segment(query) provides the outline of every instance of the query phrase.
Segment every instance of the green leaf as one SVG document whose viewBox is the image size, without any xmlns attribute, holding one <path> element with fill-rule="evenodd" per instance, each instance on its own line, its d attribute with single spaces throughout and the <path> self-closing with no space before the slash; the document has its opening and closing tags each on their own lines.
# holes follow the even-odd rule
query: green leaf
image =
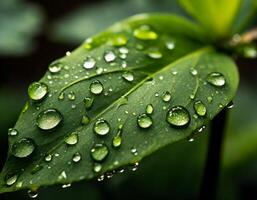
<svg viewBox="0 0 257 200">
<path fill-rule="evenodd" d="M 89 5 L 82 6 L 75 10 L 69 14 L 62 17 L 58 20 L 52 24 L 51 29 L 50 36 L 55 40 L 66 43 L 75 44 L 80 44 L 85 38 L 97 33 L 103 30 L 114 23 L 118 21 L 126 18 L 133 15 L 141 13 L 156 12 L 171 12 L 175 14 L 185 14 L 176 1 L 164 0 L 160 3 L 159 0 L 122 0 L 124 1 L 116 0 L 107 0 L 96 5 L 88 6 Z"/>
<path fill-rule="evenodd" d="M 235 94 L 238 83 L 238 74 L 236 66 L 229 57 L 217 53 L 211 48 L 204 46 L 199 39 L 205 39 L 201 29 L 185 19 L 170 15 L 149 15 L 145 14 L 136 16 L 115 25 L 96 36 L 88 40 L 80 47 L 65 57 L 58 60 L 49 66 L 49 70 L 39 83 L 32 84 L 29 88 L 29 96 L 35 100 L 30 100 L 20 117 L 15 127 L 20 134 L 9 137 L 10 152 L 4 168 L 0 176 L 0 193 L 7 192 L 28 188 L 37 188 L 41 186 L 57 184 L 66 184 L 85 179 L 90 179 L 119 168 L 139 162 L 142 158 L 167 145 L 191 136 L 194 132 L 207 123 L 230 102 Z"/>
<path fill-rule="evenodd" d="M 206 28 L 208 33 L 215 39 L 217 38 L 221 38 L 229 36 L 231 34 L 231 30 L 234 20 L 236 16 L 242 0 L 232 0 L 228 1 L 224 0 L 207 0 L 209 1 L 203 0 L 179 0 L 180 4 L 184 7 L 186 11 L 196 19 Z"/>
<path fill-rule="evenodd" d="M 25 54 L 31 51 L 34 46 L 33 41 L 33 37 L 37 34 L 40 29 L 40 24 L 41 26 L 43 16 L 41 11 L 38 7 L 34 5 L 29 3 L 25 3 L 20 0 L 1 0 L 0 5 L 0 25 L 1 29 L 0 34 L 0 55 L 20 55 Z"/>
</svg>

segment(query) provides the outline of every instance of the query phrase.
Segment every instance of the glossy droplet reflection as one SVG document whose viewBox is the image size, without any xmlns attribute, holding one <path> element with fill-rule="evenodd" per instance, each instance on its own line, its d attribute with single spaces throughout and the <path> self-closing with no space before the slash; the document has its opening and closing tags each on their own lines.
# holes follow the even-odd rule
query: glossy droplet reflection
<svg viewBox="0 0 257 200">
<path fill-rule="evenodd" d="M 98 95 L 102 93 L 103 91 L 103 86 L 101 82 L 96 80 L 97 81 L 92 82 L 90 85 L 90 92 L 96 95 Z"/>
<path fill-rule="evenodd" d="M 7 186 L 10 186 L 17 182 L 18 176 L 17 174 L 12 174 L 14 175 L 7 175 L 5 178 L 5 182 Z"/>
<path fill-rule="evenodd" d="M 214 73 L 210 73 L 207 78 L 207 82 L 211 84 L 212 85 L 219 87 L 224 86 L 226 82 L 224 75 L 218 72 L 212 72 Z"/>
<path fill-rule="evenodd" d="M 102 161 L 108 156 L 109 152 L 108 147 L 104 144 L 100 143 L 99 144 L 95 144 L 93 148 L 91 150 L 91 156 L 95 161 L 100 162 Z"/>
<path fill-rule="evenodd" d="M 91 57 L 87 57 L 83 64 L 83 67 L 86 69 L 90 69 L 94 68 L 94 67 L 96 63 L 95 59 L 94 59 Z"/>
<path fill-rule="evenodd" d="M 143 25 L 139 27 L 140 28 L 135 29 L 133 33 L 134 37 L 138 38 L 136 39 L 145 40 L 154 40 L 158 38 L 158 34 L 152 30 L 150 26 L 146 25 Z"/>
<path fill-rule="evenodd" d="M 124 73 L 123 73 L 122 77 L 127 81 L 131 82 L 132 81 L 134 80 L 134 75 L 130 72 L 126 72 Z"/>
<path fill-rule="evenodd" d="M 166 119 L 168 123 L 175 127 L 183 127 L 188 125 L 190 121 L 190 115 L 186 108 L 185 108 L 182 106 L 175 106 L 169 110 L 167 114 Z"/>
<path fill-rule="evenodd" d="M 55 109 L 48 109 L 42 112 L 38 115 L 36 120 L 36 124 L 40 129 L 45 130 L 50 130 L 58 126 L 62 120 L 62 116 L 59 111 L 58 111 Z"/>
<path fill-rule="evenodd" d="M 48 88 L 46 84 L 37 82 L 35 82 L 31 84 L 28 89 L 28 94 L 30 98 L 31 99 L 35 101 L 37 101 L 41 100 L 45 97 L 48 92 Z"/>
<path fill-rule="evenodd" d="M 93 105 L 94 99 L 90 97 L 86 97 L 86 99 L 85 97 L 83 101 L 84 103 L 85 107 L 88 111 Z"/>
<path fill-rule="evenodd" d="M 171 99 L 171 93 L 169 91 L 165 91 L 167 92 L 164 92 L 162 96 L 162 100 L 165 102 L 169 102 Z"/>
<path fill-rule="evenodd" d="M 110 130 L 110 126 L 108 122 L 106 120 L 102 119 L 98 119 L 94 125 L 93 129 L 96 134 L 99 135 L 104 135 L 108 134 Z"/>
<path fill-rule="evenodd" d="M 142 114 L 140 115 L 139 115 L 137 119 L 137 123 L 140 128 L 144 128 L 145 129 L 151 127 L 153 123 L 152 118 L 146 114 Z"/>
<path fill-rule="evenodd" d="M 152 104 L 148 104 L 146 107 L 146 113 L 150 115 L 151 114 L 154 112 L 154 108 Z"/>
<path fill-rule="evenodd" d="M 106 51 L 104 55 L 104 58 L 107 63 L 112 62 L 116 59 L 116 56 L 114 52 L 112 51 Z"/>
<path fill-rule="evenodd" d="M 10 136 L 14 136 L 18 135 L 18 130 L 14 129 L 15 128 L 10 128 L 8 131 L 8 135 Z"/>
<path fill-rule="evenodd" d="M 72 158 L 73 162 L 77 163 L 81 160 L 81 156 L 80 153 L 75 153 Z"/>
<path fill-rule="evenodd" d="M 73 145 L 77 144 L 78 140 L 78 134 L 75 132 L 74 132 L 69 135 L 69 136 L 65 138 L 65 143 L 69 145 Z"/>
<path fill-rule="evenodd" d="M 194 103 L 194 107 L 196 114 L 197 112 L 197 115 L 201 116 L 205 116 L 207 111 L 206 107 L 201 101 L 197 101 Z"/>
<path fill-rule="evenodd" d="M 35 144 L 33 140 L 29 138 L 23 138 L 18 141 L 17 141 L 12 145 L 11 152 L 14 156 L 20 158 L 24 158 L 29 156 L 34 152 L 35 148 Z"/>
</svg>

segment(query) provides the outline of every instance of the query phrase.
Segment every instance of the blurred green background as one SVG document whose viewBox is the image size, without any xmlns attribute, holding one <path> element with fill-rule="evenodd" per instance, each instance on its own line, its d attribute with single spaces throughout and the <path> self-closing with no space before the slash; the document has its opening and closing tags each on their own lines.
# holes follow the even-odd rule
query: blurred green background
<svg viewBox="0 0 257 200">
<path fill-rule="evenodd" d="M 137 13 L 161 11 L 174 13 L 187 16 L 178 5 L 175 0 L 77 0 L 70 1 L 53 0 L 0 0 L 0 71 L 1 77 L 0 82 L 0 168 L 2 167 L 8 150 L 7 135 L 7 129 L 13 126 L 26 100 L 26 89 L 29 83 L 39 79 L 46 70 L 49 63 L 77 46 L 87 37 L 104 29 L 116 21 Z M 64 189 L 59 186 L 40 189 L 38 199 L 43 200 L 61 199 L 65 200 L 74 199 L 102 200 L 107 199 L 197 199 L 203 172 L 209 135 L 207 130 L 195 138 L 194 142 L 183 141 L 167 147 L 159 151 L 153 155 L 143 160 L 137 171 L 126 170 L 124 173 L 115 175 L 110 179 L 99 182 L 95 180 L 77 183 L 68 188 Z M 223 146 L 222 165 L 219 182 L 218 199 L 231 200 L 247 199 L 252 200 L 257 198 L 257 108 L 256 104 L 257 96 L 257 59 L 250 59 L 236 58 L 241 75 L 241 81 L 239 91 L 234 101 L 235 107 L 229 111 L 228 125 Z M 0 195 L 0 199 L 7 200 L 16 200 L 30 199 L 25 191 L 11 194 Z M 244 4 L 244 12 L 240 16 L 247 14 L 249 7 Z M 257 26 L 257 18 L 254 23 L 248 26 Z"/>
</svg>

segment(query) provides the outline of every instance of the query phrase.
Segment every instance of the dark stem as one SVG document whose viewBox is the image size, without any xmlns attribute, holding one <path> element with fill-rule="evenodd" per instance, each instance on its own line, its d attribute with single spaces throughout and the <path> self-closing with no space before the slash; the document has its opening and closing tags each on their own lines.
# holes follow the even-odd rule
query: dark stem
<svg viewBox="0 0 257 200">
<path fill-rule="evenodd" d="M 211 126 L 211 131 L 209 139 L 208 151 L 205 166 L 202 182 L 200 193 L 200 200 L 215 200 L 216 198 L 217 191 L 218 187 L 218 182 L 220 167 L 221 159 L 221 155 L 222 145 L 225 128 L 226 123 L 227 109 L 225 109 L 213 119 Z"/>
</svg>

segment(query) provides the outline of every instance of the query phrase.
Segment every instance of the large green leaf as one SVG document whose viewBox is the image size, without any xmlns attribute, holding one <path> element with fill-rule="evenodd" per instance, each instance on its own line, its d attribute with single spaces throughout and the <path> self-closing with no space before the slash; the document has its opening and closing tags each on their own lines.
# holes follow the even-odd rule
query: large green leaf
<svg viewBox="0 0 257 200">
<path fill-rule="evenodd" d="M 183 11 L 180 7 L 176 1 L 164 0 L 161 1 L 157 0 L 122 0 L 124 1 L 116 0 L 107 0 L 91 6 L 85 5 L 81 6 L 77 9 L 67 15 L 64 16 L 52 24 L 50 34 L 51 37 L 58 41 L 66 43 L 75 44 L 80 44 L 85 38 L 97 33 L 103 30 L 117 21 L 121 20 L 133 15 L 141 13 L 156 12 L 171 12 L 174 14 L 178 14 L 182 15 Z"/>
<path fill-rule="evenodd" d="M 38 7 L 34 5 L 29 3 L 25 3 L 20 0 L 0 0 L 0 28 L 1 26 L 0 35 L 0 55 L 18 55 L 25 54 L 32 50 L 34 47 L 33 41 L 33 37 L 37 34 L 40 29 L 40 24 L 41 26 L 43 15 L 42 17 L 42 12 Z"/>
<path fill-rule="evenodd" d="M 203 25 L 205 26 L 207 30 L 213 37 L 214 38 L 221 37 L 225 37 L 231 34 L 231 30 L 234 20 L 236 16 L 242 0 L 207 0 L 209 1 L 203 0 L 179 0 L 179 1 L 184 8 L 195 18 Z"/>
<path fill-rule="evenodd" d="M 106 172 L 122 167 L 139 162 L 142 158 L 167 145 L 191 136 L 194 132 L 207 123 L 221 110 L 229 103 L 235 94 L 238 83 L 238 73 L 234 63 L 227 56 L 216 53 L 212 48 L 204 47 L 199 40 L 205 37 L 200 28 L 182 18 L 170 15 L 145 15 L 137 16 L 116 24 L 104 32 L 85 42 L 81 47 L 50 65 L 50 69 L 40 82 L 47 84 L 49 92 L 42 102 L 34 102 L 30 100 L 20 117 L 15 127 L 19 133 L 15 136 L 9 136 L 10 149 L 8 159 L 0 177 L 0 193 L 8 192 L 26 188 L 37 188 L 44 185 L 63 184 L 99 176 Z M 62 116 L 62 122 L 54 129 L 46 131 L 40 130 L 37 124 L 42 128 L 49 128 L 58 117 L 43 120 L 44 124 L 40 121 L 42 113 L 49 109 L 57 109 Z M 193 105 L 200 100 L 207 110 L 207 114 L 201 117 L 197 115 Z M 106 145 L 109 153 L 104 160 L 100 159 L 106 152 L 106 148 L 101 148 L 100 152 L 96 150 L 92 157 L 92 149 L 97 144 Z M 173 119 L 181 125 L 179 128 L 167 122 L 166 116 L 172 110 Z M 94 99 L 92 109 L 86 109 L 84 102 L 85 96 Z M 122 142 L 120 147 L 113 147 L 113 138 L 116 138 L 118 132 Z M 82 157 L 80 161 L 74 163 L 73 156 L 78 154 Z M 107 125 L 102 123 L 102 127 L 96 126 L 100 119 L 105 120 Z M 83 125 L 80 121 L 86 122 L 85 116 L 91 118 L 87 125 Z M 150 103 L 153 107 L 153 112 L 146 108 Z M 26 138 L 26 150 L 21 142 Z M 96 166 L 102 169 L 98 172 L 94 172 Z M 202 104 L 199 114 L 204 113 Z M 82 66 L 90 67 L 92 69 L 86 69 Z M 30 154 L 33 149 L 35 143 L 35 150 Z M 21 156 L 26 158 L 16 158 Z M 71 133 L 73 137 L 69 137 Z"/>
</svg>

